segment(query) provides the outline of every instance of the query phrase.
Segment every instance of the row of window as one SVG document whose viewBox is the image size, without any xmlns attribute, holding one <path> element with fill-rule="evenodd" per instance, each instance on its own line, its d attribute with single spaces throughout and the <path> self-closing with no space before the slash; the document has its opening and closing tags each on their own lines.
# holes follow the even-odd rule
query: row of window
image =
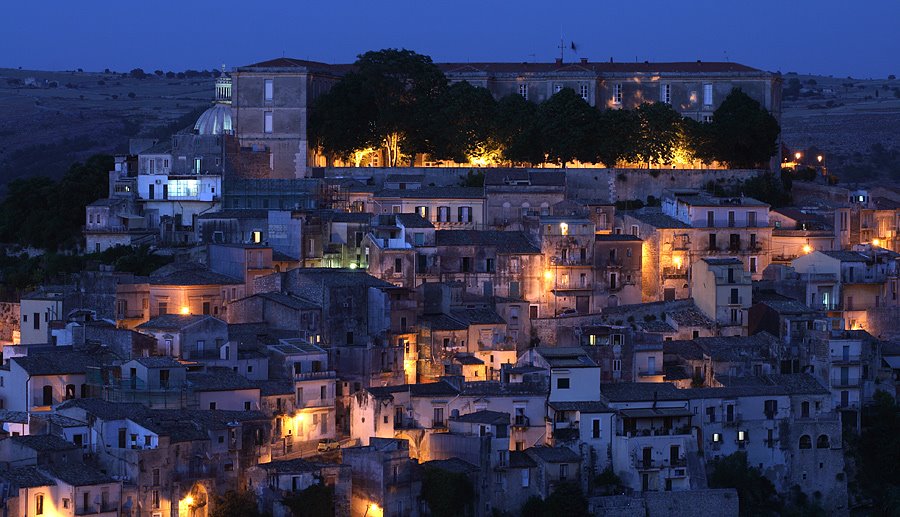
<svg viewBox="0 0 900 517">
<path fill-rule="evenodd" d="M 713 106 L 713 85 L 709 83 L 703 85 L 703 106 Z M 671 104 L 671 83 L 664 83 L 660 85 L 660 102 Z M 620 83 L 613 84 L 612 102 L 616 105 L 621 105 L 623 101 L 623 85 Z M 585 101 L 589 101 L 589 85 L 583 84 L 579 86 L 579 94 Z M 518 87 L 518 93 L 527 100 L 529 91 L 529 85 L 525 83 L 521 83 Z M 554 93 L 558 93 L 562 90 L 563 86 L 557 83 L 554 87 Z M 691 98 L 693 102 L 696 98 L 696 92 L 691 92 Z M 268 97 L 267 100 L 272 100 Z"/>
</svg>

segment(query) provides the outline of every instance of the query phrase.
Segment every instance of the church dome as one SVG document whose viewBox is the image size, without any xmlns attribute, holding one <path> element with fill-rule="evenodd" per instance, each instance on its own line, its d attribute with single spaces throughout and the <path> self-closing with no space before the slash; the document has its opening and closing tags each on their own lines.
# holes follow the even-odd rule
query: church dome
<svg viewBox="0 0 900 517">
<path fill-rule="evenodd" d="M 231 107 L 228 104 L 218 103 L 205 111 L 198 119 L 193 128 L 196 134 L 205 135 L 210 135 L 233 134 L 232 117 Z"/>
</svg>

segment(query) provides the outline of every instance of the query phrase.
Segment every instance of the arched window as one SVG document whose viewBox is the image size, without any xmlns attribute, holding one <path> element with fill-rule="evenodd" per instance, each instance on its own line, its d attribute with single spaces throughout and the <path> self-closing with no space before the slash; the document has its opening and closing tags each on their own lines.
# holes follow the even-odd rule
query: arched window
<svg viewBox="0 0 900 517">
<path fill-rule="evenodd" d="M 801 417 L 804 418 L 808 418 L 809 416 L 809 402 L 804 400 L 801 404 Z"/>
<path fill-rule="evenodd" d="M 801 450 L 804 449 L 811 449 L 812 447 L 811 437 L 808 435 L 802 435 L 800 438 L 799 443 L 799 447 Z"/>
<path fill-rule="evenodd" d="M 52 386 L 47 385 L 42 388 L 42 406 L 51 406 L 53 403 L 53 390 Z"/>
<path fill-rule="evenodd" d="M 820 449 L 826 449 L 830 447 L 828 435 L 822 434 L 824 435 L 821 435 L 817 438 L 816 447 Z"/>
<path fill-rule="evenodd" d="M 67 384 L 65 388 L 65 400 L 70 400 L 75 398 L 75 393 L 76 393 L 74 384 Z"/>
</svg>

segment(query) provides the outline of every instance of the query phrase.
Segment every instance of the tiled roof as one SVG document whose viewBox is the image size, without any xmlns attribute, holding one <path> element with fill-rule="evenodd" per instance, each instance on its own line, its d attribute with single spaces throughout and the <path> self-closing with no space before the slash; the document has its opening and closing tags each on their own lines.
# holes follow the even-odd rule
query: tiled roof
<svg viewBox="0 0 900 517">
<path fill-rule="evenodd" d="M 16 363 L 32 376 L 41 375 L 85 374 L 89 368 L 98 367 L 103 363 L 103 357 L 73 350 L 68 347 L 55 347 L 60 349 L 37 352 L 33 351 L 27 356 L 15 357 L 10 360 Z"/>
<path fill-rule="evenodd" d="M 64 464 L 55 463 L 43 467 L 49 475 L 60 480 L 69 485 L 77 487 L 116 483 L 117 481 L 109 476 L 85 464 Z"/>
<path fill-rule="evenodd" d="M 263 292 L 252 295 L 258 297 L 280 304 L 295 310 L 311 310 L 320 309 L 320 306 L 308 300 L 293 295 L 280 293 L 281 292 Z"/>
<path fill-rule="evenodd" d="M 545 383 L 534 383 L 530 382 L 512 383 L 503 383 L 496 381 L 477 381 L 475 382 L 466 382 L 463 386 L 461 394 L 469 396 L 545 396 L 549 393 L 549 385 Z"/>
<path fill-rule="evenodd" d="M 423 182 L 425 178 L 425 174 L 399 174 L 395 173 L 386 175 L 385 179 L 385 183 L 419 183 Z"/>
<path fill-rule="evenodd" d="M 430 468 L 443 470 L 449 472 L 466 474 L 480 472 L 478 467 L 459 458 L 454 457 L 447 459 L 429 461 L 422 463 L 422 467 L 426 469 Z"/>
<path fill-rule="evenodd" d="M 505 320 L 494 310 L 489 308 L 458 308 L 450 310 L 450 314 L 453 318 L 459 321 L 465 325 L 494 324 L 506 324 Z"/>
<path fill-rule="evenodd" d="M 244 283 L 241 280 L 217 273 L 210 270 L 205 266 L 200 263 L 175 263 L 164 266 L 151 273 L 149 282 L 153 285 L 235 285 Z"/>
<path fill-rule="evenodd" d="M 27 424 L 28 422 L 28 413 L 24 411 L 13 411 L 4 409 L 0 411 L 0 422 L 12 423 Z"/>
<path fill-rule="evenodd" d="M 869 261 L 869 257 L 862 253 L 853 251 L 835 250 L 823 251 L 820 252 L 832 258 L 834 258 L 842 262 L 865 262 Z"/>
<path fill-rule="evenodd" d="M 34 488 L 48 486 L 55 486 L 56 483 L 40 472 L 36 466 L 28 466 L 24 467 L 20 467 L 7 470 L 0 470 L 0 479 L 3 479 L 10 483 L 12 490 L 17 491 L 22 488 Z"/>
<path fill-rule="evenodd" d="M 189 372 L 186 377 L 189 383 L 195 391 L 222 391 L 241 390 L 259 388 L 254 383 L 231 369 L 226 367 L 217 367 L 215 368 L 208 368 L 206 372 Z"/>
<path fill-rule="evenodd" d="M 54 435 L 40 434 L 42 435 L 27 435 L 13 436 L 7 439 L 18 445 L 40 452 L 66 451 L 79 448 L 78 446 L 61 438 Z"/>
<path fill-rule="evenodd" d="M 597 365 L 587 354 L 583 348 L 579 347 L 540 347 L 535 350 L 552 368 L 596 367 Z"/>
<path fill-rule="evenodd" d="M 454 356 L 455 361 L 462 365 L 484 365 L 484 361 L 475 357 L 471 354 L 467 353 L 459 353 Z"/>
<path fill-rule="evenodd" d="M 321 466 L 315 463 L 299 458 L 287 460 L 273 461 L 266 463 L 262 463 L 258 465 L 260 468 L 277 473 L 284 473 L 317 472 L 321 470 Z"/>
<path fill-rule="evenodd" d="M 180 330 L 205 320 L 210 319 L 214 319 L 220 321 L 212 316 L 199 314 L 197 315 L 165 314 L 151 319 L 148 321 L 137 326 L 136 329 L 147 330 Z"/>
<path fill-rule="evenodd" d="M 458 186 L 430 187 L 423 187 L 416 189 L 384 189 L 375 193 L 375 198 L 395 198 L 418 199 L 483 199 L 485 190 L 481 187 L 462 187 Z"/>
<path fill-rule="evenodd" d="M 294 385 L 292 381 L 288 379 L 271 379 L 269 380 L 261 380 L 253 381 L 256 386 L 260 388 L 260 396 L 292 395 L 294 392 Z"/>
<path fill-rule="evenodd" d="M 402 213 L 400 214 L 394 214 L 398 222 L 407 228 L 434 228 L 434 225 L 430 222 L 426 220 L 416 213 Z"/>
<path fill-rule="evenodd" d="M 437 230 L 435 234 L 437 246 L 461 246 L 496 247 L 498 253 L 505 254 L 540 254 L 540 248 L 529 240 L 527 233 L 519 231 L 468 230 Z"/>
<path fill-rule="evenodd" d="M 538 447 L 530 447 L 524 451 L 533 458 L 548 463 L 573 463 L 581 461 L 581 456 L 567 447 L 553 447 L 542 446 Z"/>
<path fill-rule="evenodd" d="M 509 424 L 510 420 L 510 414 L 505 412 L 501 412 L 486 410 L 481 410 L 463 415 L 461 415 L 453 420 L 457 422 L 496 425 L 502 424 Z"/>
<path fill-rule="evenodd" d="M 134 360 L 143 366 L 149 368 L 178 368 L 183 367 L 183 365 L 170 356 L 150 356 L 148 357 L 136 357 Z"/>
<path fill-rule="evenodd" d="M 563 402 L 555 401 L 553 402 L 549 402 L 549 406 L 558 411 L 578 411 L 584 413 L 597 413 L 612 412 L 612 410 L 604 403 L 600 401 L 573 401 Z"/>
<path fill-rule="evenodd" d="M 538 465 L 534 460 L 523 451 L 510 451 L 509 456 L 509 468 L 534 468 Z"/>
<path fill-rule="evenodd" d="M 659 207 L 646 207 L 637 210 L 624 212 L 624 214 L 629 215 L 642 222 L 656 228 L 667 229 L 682 229 L 691 228 L 691 226 L 681 221 L 663 213 Z"/>
</svg>

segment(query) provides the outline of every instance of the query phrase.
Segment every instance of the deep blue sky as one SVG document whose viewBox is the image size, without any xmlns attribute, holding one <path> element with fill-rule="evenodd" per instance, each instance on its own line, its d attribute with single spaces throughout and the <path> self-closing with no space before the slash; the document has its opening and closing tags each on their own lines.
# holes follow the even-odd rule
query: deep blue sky
<svg viewBox="0 0 900 517">
<path fill-rule="evenodd" d="M 575 40 L 579 54 L 566 51 L 566 59 L 633 61 L 697 60 L 714 61 L 728 59 L 771 71 L 877 78 L 900 73 L 900 37 L 896 33 L 900 4 L 895 0 L 744 0 L 645 1 L 575 0 L 357 0 L 243 0 L 115 0 L 7 0 L 0 18 L 0 66 L 39 69 L 129 70 L 138 66 L 150 70 L 210 69 L 224 63 L 230 67 L 283 55 L 332 62 L 349 62 L 364 50 L 403 46 L 430 55 L 437 61 L 548 61 L 557 56 L 561 28 L 567 43 Z"/>
</svg>

